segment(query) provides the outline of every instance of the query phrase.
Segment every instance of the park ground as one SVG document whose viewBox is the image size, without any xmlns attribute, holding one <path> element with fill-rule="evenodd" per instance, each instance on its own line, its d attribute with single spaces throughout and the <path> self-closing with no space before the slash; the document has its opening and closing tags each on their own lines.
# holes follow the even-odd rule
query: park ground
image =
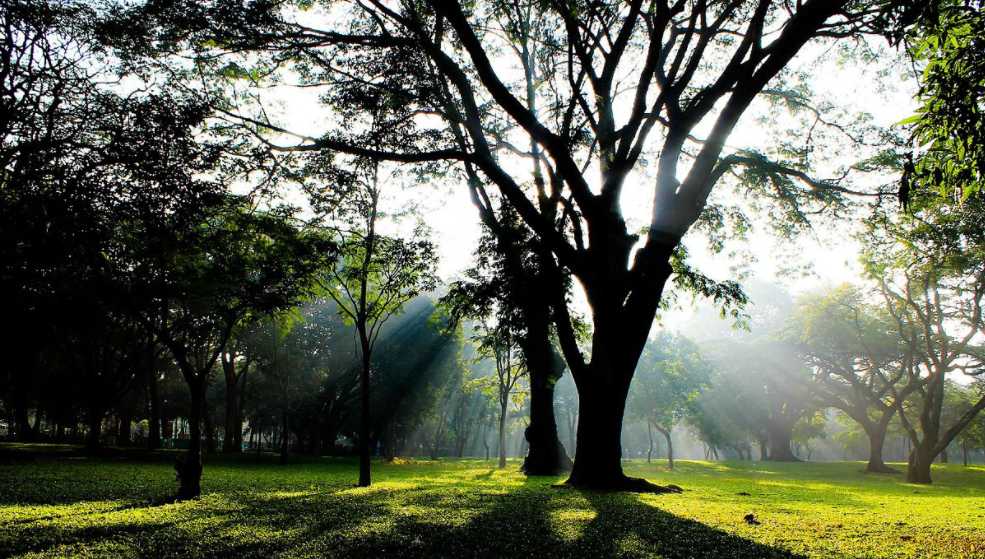
<svg viewBox="0 0 985 559">
<path fill-rule="evenodd" d="M 564 478 L 524 478 L 513 461 L 505 471 L 484 460 L 398 460 L 393 464 L 374 463 L 375 482 L 371 488 L 355 488 L 356 462 L 345 459 L 301 459 L 282 467 L 274 457 L 213 457 L 207 462 L 201 499 L 174 503 L 167 498 L 174 490 L 173 455 L 115 452 L 92 458 L 71 447 L 0 445 L 0 557 L 270 557 L 520 557 L 985 557 L 985 466 L 935 465 L 933 486 L 907 485 L 900 475 L 866 475 L 860 462 L 791 464 L 679 461 L 672 473 L 664 463 L 628 462 L 627 472 L 686 489 L 682 494 L 607 494 L 552 487 Z M 750 513 L 760 524 L 745 522 Z"/>
</svg>

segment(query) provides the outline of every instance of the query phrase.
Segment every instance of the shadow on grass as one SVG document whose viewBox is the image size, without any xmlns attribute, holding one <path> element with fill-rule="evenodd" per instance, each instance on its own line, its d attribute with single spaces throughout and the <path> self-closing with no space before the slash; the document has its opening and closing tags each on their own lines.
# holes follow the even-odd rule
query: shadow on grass
<svg viewBox="0 0 985 559">
<path fill-rule="evenodd" d="M 208 495 L 203 500 L 141 511 L 140 507 L 95 513 L 91 519 L 60 525 L 45 522 L 16 529 L 0 538 L 0 555 L 35 551 L 62 554 L 98 551 L 105 542 L 124 545 L 139 555 L 265 557 L 269 556 L 422 557 L 634 557 L 638 556 L 685 557 L 796 557 L 785 550 L 766 546 L 666 512 L 644 502 L 634 495 L 555 490 L 540 481 L 530 481 L 507 492 L 494 484 L 434 487 L 427 485 L 388 487 L 386 483 L 363 490 L 338 485 L 326 490 L 270 491 L 230 491 Z"/>
</svg>

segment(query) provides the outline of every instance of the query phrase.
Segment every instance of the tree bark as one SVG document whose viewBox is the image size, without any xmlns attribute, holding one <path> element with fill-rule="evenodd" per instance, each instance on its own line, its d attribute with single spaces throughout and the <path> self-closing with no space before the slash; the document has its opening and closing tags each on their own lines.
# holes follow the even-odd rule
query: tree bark
<svg viewBox="0 0 985 559">
<path fill-rule="evenodd" d="M 800 461 L 793 452 L 791 448 L 792 430 L 793 425 L 786 422 L 771 422 L 768 429 L 769 435 L 769 461 L 786 461 L 793 462 Z"/>
<path fill-rule="evenodd" d="M 358 487 L 368 487 L 371 483 L 370 446 L 370 423 L 371 419 L 370 410 L 370 352 L 366 336 L 362 335 L 363 340 L 362 349 L 362 367 L 360 375 L 360 391 L 361 413 L 359 444 L 359 476 Z"/>
<path fill-rule="evenodd" d="M 579 414 L 577 432 L 576 456 L 572 471 L 567 483 L 574 486 L 594 489 L 613 490 L 627 488 L 629 479 L 623 472 L 621 465 L 622 450 L 621 445 L 622 424 L 628 385 L 615 378 L 610 378 L 611 382 L 583 383 L 579 388 Z"/>
<path fill-rule="evenodd" d="M 525 316 L 527 321 L 527 329 L 520 342 L 529 377 L 530 387 L 530 412 L 529 423 L 524 433 L 528 446 L 528 451 L 521 470 L 528 475 L 558 475 L 571 469 L 572 463 L 559 439 L 554 407 L 555 384 L 563 374 L 563 362 L 550 343 L 548 296 L 526 300 Z M 542 282 L 544 278 L 536 278 Z"/>
<path fill-rule="evenodd" d="M 665 429 L 657 425 L 658 432 L 659 430 L 664 437 L 667 445 L 667 452 L 669 468 L 670 470 L 674 469 L 673 447 L 671 439 L 671 430 Z"/>
<path fill-rule="evenodd" d="M 553 371 L 545 371 L 528 365 L 530 388 L 530 416 L 529 423 L 524 433 L 528 446 L 528 451 L 521 470 L 528 475 L 558 475 L 571 469 L 571 462 L 558 436 L 556 419 L 554 411 L 554 388 L 558 375 Z"/>
<path fill-rule="evenodd" d="M 199 380 L 195 382 L 189 382 L 191 397 L 189 420 L 190 430 L 189 449 L 180 460 L 176 466 L 179 481 L 178 498 L 183 499 L 197 498 L 201 493 L 201 477 L 203 468 L 202 461 L 202 432 L 201 428 L 203 408 L 205 399 L 205 381 Z"/>
<path fill-rule="evenodd" d="M 883 451 L 888 425 L 888 421 L 883 421 L 866 428 L 866 432 L 870 443 L 870 450 L 869 457 L 865 472 L 870 473 L 898 473 L 897 470 L 886 465 L 883 460 Z"/>
<path fill-rule="evenodd" d="M 242 449 L 242 425 L 240 380 L 243 373 L 236 371 L 235 355 L 223 355 L 221 359 L 225 383 L 225 407 L 223 453 L 240 453 Z"/>
<path fill-rule="evenodd" d="M 506 418 L 507 404 L 501 402 L 501 406 L 499 418 L 498 441 L 499 441 L 498 450 L 499 457 L 498 460 L 498 468 L 506 468 L 506 441 L 505 430 Z"/>
<path fill-rule="evenodd" d="M 931 466 L 934 456 L 922 446 L 917 446 L 911 452 L 909 458 L 906 479 L 908 483 L 928 484 L 932 483 L 931 474 Z"/>
<path fill-rule="evenodd" d="M 652 456 L 654 448 L 654 442 L 652 432 L 652 424 L 647 420 L 648 447 L 647 456 L 647 463 L 650 464 L 652 460 Z"/>
</svg>

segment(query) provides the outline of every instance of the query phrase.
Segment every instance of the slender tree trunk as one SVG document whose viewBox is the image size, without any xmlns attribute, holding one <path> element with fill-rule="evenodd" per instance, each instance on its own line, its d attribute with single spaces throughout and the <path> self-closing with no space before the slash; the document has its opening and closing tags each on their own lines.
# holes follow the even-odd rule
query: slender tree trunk
<svg viewBox="0 0 985 559">
<path fill-rule="evenodd" d="M 668 465 L 670 470 L 674 470 L 674 466 L 673 447 L 671 437 L 671 430 L 665 429 L 659 426 L 657 428 L 663 435 L 665 439 L 667 445 L 667 449 Z"/>
<path fill-rule="evenodd" d="M 500 409 L 498 435 L 499 446 L 498 451 L 499 455 L 498 464 L 498 468 L 506 468 L 506 437 L 505 428 L 506 424 L 507 402 L 501 402 L 501 407 Z"/>
<path fill-rule="evenodd" d="M 362 352 L 362 367 L 360 377 L 360 391 L 361 413 L 359 444 L 359 478 L 358 487 L 368 487 L 371 483 L 370 444 L 370 423 L 371 419 L 370 412 L 370 356 L 368 342 L 363 335 Z"/>
<path fill-rule="evenodd" d="M 241 453 L 242 421 L 240 406 L 239 381 L 238 376 L 226 372 L 225 377 L 225 407 L 223 453 Z M 223 368 L 235 365 L 227 365 L 224 361 Z"/>
<path fill-rule="evenodd" d="M 647 459 L 647 463 L 650 465 L 654 448 L 654 442 L 652 432 L 652 427 L 651 422 L 647 421 L 648 444 Z"/>
<path fill-rule="evenodd" d="M 949 463 L 949 459 L 948 452 L 945 448 L 939 455 L 940 463 L 945 464 Z"/>
<path fill-rule="evenodd" d="M 967 467 L 968 465 L 968 448 L 967 444 L 962 444 L 962 448 L 963 466 Z"/>
</svg>

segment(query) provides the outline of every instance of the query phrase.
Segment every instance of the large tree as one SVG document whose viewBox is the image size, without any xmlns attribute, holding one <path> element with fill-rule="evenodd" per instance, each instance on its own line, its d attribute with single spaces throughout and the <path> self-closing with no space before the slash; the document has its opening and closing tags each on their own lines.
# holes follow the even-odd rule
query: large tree
<svg viewBox="0 0 985 559">
<path fill-rule="evenodd" d="M 910 212 L 902 215 L 880 212 L 873 217 L 866 239 L 869 245 L 864 256 L 869 275 L 878 284 L 897 336 L 903 347 L 902 367 L 910 382 L 919 385 L 911 398 L 905 400 L 894 394 L 899 418 L 913 445 L 908 464 L 907 480 L 917 483 L 930 483 L 932 462 L 976 416 L 985 406 L 985 396 L 978 399 L 964 413 L 946 423 L 942 420 L 947 380 L 958 373 L 980 375 L 985 368 L 985 355 L 979 340 L 985 328 L 983 305 L 985 293 L 985 234 L 981 226 L 985 200 L 981 195 L 970 196 L 963 204 L 955 204 L 933 192 L 918 192 L 910 204 Z"/>
<path fill-rule="evenodd" d="M 800 299 L 789 329 L 798 352 L 813 370 L 812 393 L 819 405 L 837 408 L 858 423 L 869 439 L 869 457 L 865 472 L 892 473 L 896 471 L 883 463 L 882 453 L 889 424 L 896 415 L 899 397 L 904 401 L 920 384 L 905 373 L 900 339 L 896 336 L 891 316 L 876 302 L 867 299 L 859 288 L 847 284 L 822 293 L 809 295 Z"/>
<path fill-rule="evenodd" d="M 707 2 L 633 0 L 629 2 L 426 2 L 325 4 L 323 17 L 305 18 L 274 4 L 261 3 L 230 9 L 228 4 L 168 3 L 124 14 L 121 27 L 150 36 L 153 49 L 167 49 L 177 39 L 192 38 L 186 45 L 219 51 L 275 53 L 271 64 L 250 75 L 261 75 L 291 60 L 306 85 L 328 85 L 332 93 L 324 98 L 343 120 L 318 137 L 271 138 L 275 150 L 330 150 L 438 168 L 443 161 L 485 179 L 468 183 L 481 212 L 489 211 L 494 195 L 512 208 L 535 235 L 547 267 L 570 272 L 584 290 L 591 312 L 592 340 L 587 352 L 579 346 L 563 289 L 552 290 L 553 317 L 564 357 L 580 391 L 579 435 L 570 484 L 585 487 L 654 489 L 650 485 L 622 475 L 620 434 L 628 389 L 667 283 L 674 276 L 679 283 L 727 298 L 733 286 L 698 282 L 677 257 L 683 236 L 702 215 L 713 189 L 727 172 L 750 164 L 788 181 L 765 180 L 786 203 L 832 203 L 848 190 L 835 181 L 810 181 L 799 166 L 766 161 L 758 154 L 726 153 L 726 141 L 747 109 L 809 42 L 855 36 L 881 15 L 881 2 L 811 0 L 794 5 L 770 0 Z M 369 92 L 384 92 L 391 101 L 386 127 L 400 131 L 398 142 L 381 143 L 364 133 L 371 111 L 363 110 Z M 539 79 L 533 84 L 533 104 L 523 66 L 531 61 L 516 33 L 534 12 L 545 32 L 538 40 Z M 632 227 L 621 211 L 628 185 L 636 192 L 642 183 L 652 206 L 645 228 Z M 539 162 L 544 180 L 528 183 L 529 172 L 515 173 L 517 158 Z M 273 123 L 241 113 L 235 117 L 264 131 L 289 132 Z M 515 144 L 517 133 L 531 140 L 531 149 Z M 643 162 L 652 160 L 649 178 L 642 175 Z M 221 55 L 199 58 L 205 61 L 223 60 Z"/>
</svg>

